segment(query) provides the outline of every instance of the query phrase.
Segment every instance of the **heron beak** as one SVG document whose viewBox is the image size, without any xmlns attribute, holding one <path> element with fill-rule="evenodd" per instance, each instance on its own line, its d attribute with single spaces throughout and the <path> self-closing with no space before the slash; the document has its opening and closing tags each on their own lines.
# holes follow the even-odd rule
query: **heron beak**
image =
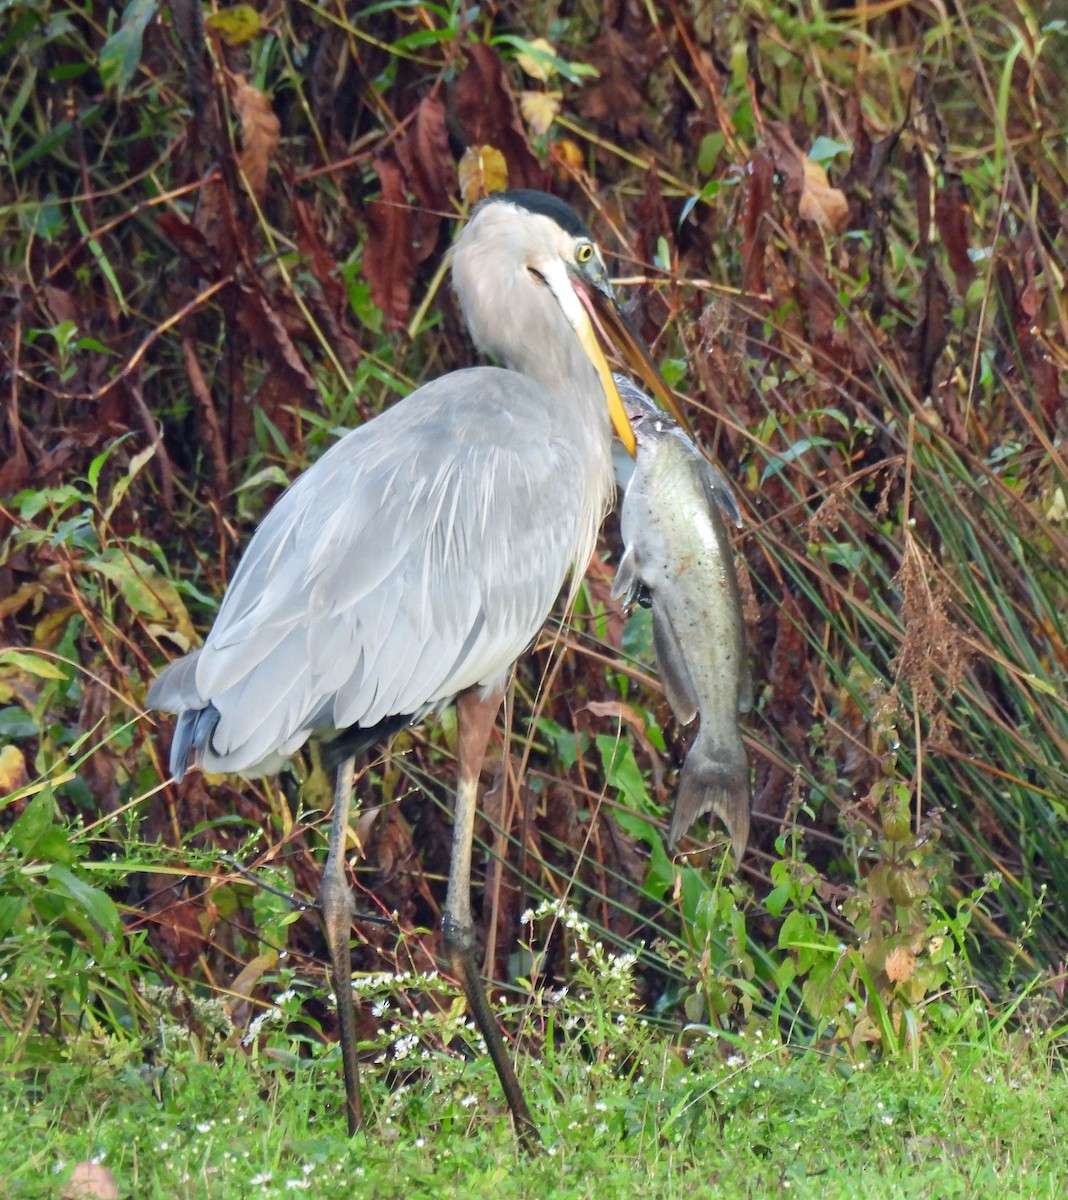
<svg viewBox="0 0 1068 1200">
<path fill-rule="evenodd" d="M 591 319 L 584 320 L 575 330 L 587 355 L 597 371 L 606 398 L 609 415 L 616 433 L 630 456 L 635 458 L 637 446 L 635 435 L 610 369 L 594 329 L 594 320 L 591 314 Z"/>
<path fill-rule="evenodd" d="M 617 348 L 626 362 L 645 382 L 662 407 L 668 411 L 693 441 L 694 436 L 688 421 L 682 413 L 671 390 L 657 368 L 641 340 L 632 328 L 621 310 L 606 279 L 602 283 L 598 279 L 592 288 L 576 289 L 604 343 Z M 611 414 L 613 392 L 620 407 L 620 419 L 626 422 L 632 440 L 633 436 L 614 383 L 610 394 L 606 386 Z M 613 412 L 613 424 L 632 457 L 635 453 L 627 439 L 620 431 L 619 422 Z M 603 369 L 586 346 L 604 382 L 606 375 L 611 378 L 606 362 Z M 605 362 L 603 354 L 599 352 L 601 363 Z"/>
</svg>

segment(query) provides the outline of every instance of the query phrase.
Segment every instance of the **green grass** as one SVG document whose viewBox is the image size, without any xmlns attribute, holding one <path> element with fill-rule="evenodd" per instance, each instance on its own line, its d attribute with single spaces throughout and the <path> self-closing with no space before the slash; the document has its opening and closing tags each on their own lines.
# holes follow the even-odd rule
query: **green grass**
<svg viewBox="0 0 1068 1200">
<path fill-rule="evenodd" d="M 542 1156 L 520 1158 L 487 1062 L 449 1063 L 450 1086 L 428 1102 L 421 1071 L 399 1089 L 382 1071 L 368 1073 L 369 1129 L 353 1140 L 345 1138 L 336 1064 L 319 1057 L 292 1071 L 227 1049 L 215 1062 L 193 1057 L 156 1070 L 98 1056 L 28 1072 L 0 1071 L 0 1160 L 6 1197 L 58 1197 L 76 1161 L 92 1158 L 111 1168 L 122 1194 L 143 1200 L 308 1195 L 319 1197 L 447 1197 L 740 1196 L 857 1197 L 1062 1196 L 1068 1143 L 1068 1084 L 1061 1066 L 1004 1038 L 977 1049 L 960 1046 L 924 1056 L 920 1069 L 890 1062 L 858 1069 L 816 1051 L 798 1053 L 752 1039 L 729 1055 L 693 1053 L 684 1065 L 674 1044 L 662 1041 L 640 1075 L 607 1074 L 574 1062 L 522 1060 L 521 1071 L 546 1145 Z"/>
</svg>

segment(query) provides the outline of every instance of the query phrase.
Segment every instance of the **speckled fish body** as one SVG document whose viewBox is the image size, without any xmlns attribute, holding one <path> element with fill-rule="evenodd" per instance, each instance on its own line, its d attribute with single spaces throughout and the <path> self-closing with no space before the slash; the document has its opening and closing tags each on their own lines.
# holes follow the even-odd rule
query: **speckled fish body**
<svg viewBox="0 0 1068 1200">
<path fill-rule="evenodd" d="M 630 384 L 620 390 L 636 433 L 637 453 L 621 507 L 621 530 L 625 548 L 612 594 L 651 604 L 656 662 L 665 693 L 678 722 L 686 726 L 700 713 L 700 728 L 683 767 L 669 835 L 671 846 L 704 813 L 713 812 L 727 828 L 736 862 L 740 862 L 748 841 L 750 821 L 749 766 L 737 719 L 752 706 L 752 693 L 740 597 L 723 513 L 737 520 L 738 509 L 728 483 L 673 421 Z"/>
</svg>

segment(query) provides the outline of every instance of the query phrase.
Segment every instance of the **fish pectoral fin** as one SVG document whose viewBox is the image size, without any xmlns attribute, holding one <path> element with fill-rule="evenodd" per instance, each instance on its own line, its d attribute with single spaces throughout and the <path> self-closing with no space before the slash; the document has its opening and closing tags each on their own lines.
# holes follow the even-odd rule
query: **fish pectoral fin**
<svg viewBox="0 0 1068 1200">
<path fill-rule="evenodd" d="M 739 714 L 746 714 L 752 709 L 754 702 L 754 687 L 751 668 L 747 659 L 742 666 L 739 681 L 738 708 Z M 743 657 L 745 652 L 743 647 Z"/>
<path fill-rule="evenodd" d="M 743 525 L 740 509 L 733 489 L 724 475 L 708 458 L 702 455 L 700 476 L 710 506 L 715 505 L 738 529 Z"/>
<path fill-rule="evenodd" d="M 627 547 L 620 561 L 611 591 L 611 599 L 622 599 L 624 605 L 629 606 L 637 600 L 645 590 L 639 577 L 636 557 L 632 548 Z"/>
<path fill-rule="evenodd" d="M 653 609 L 653 632 L 654 648 L 658 670 L 664 691 L 676 719 L 682 726 L 691 723 L 699 710 L 697 692 L 680 644 L 670 620 L 655 603 Z"/>
</svg>

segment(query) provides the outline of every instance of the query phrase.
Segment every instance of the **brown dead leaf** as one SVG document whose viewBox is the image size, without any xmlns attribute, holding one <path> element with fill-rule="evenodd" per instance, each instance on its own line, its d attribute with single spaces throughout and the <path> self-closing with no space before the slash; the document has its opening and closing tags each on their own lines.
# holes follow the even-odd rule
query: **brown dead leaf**
<svg viewBox="0 0 1068 1200">
<path fill-rule="evenodd" d="M 891 982 L 907 982 L 913 975 L 916 968 L 916 959 L 914 954 L 904 946 L 897 946 L 888 953 L 885 962 L 885 971 Z"/>
<path fill-rule="evenodd" d="M 253 958 L 242 970 L 230 985 L 225 1003 L 226 1011 L 237 1028 L 244 1028 L 249 1018 L 249 1000 L 253 991 L 264 974 L 274 968 L 278 961 L 278 952 L 270 950 Z"/>
<path fill-rule="evenodd" d="M 381 197 L 369 205 L 366 213 L 369 235 L 362 259 L 362 268 L 370 284 L 372 302 L 384 312 L 386 328 L 393 330 L 403 327 L 409 314 L 411 283 L 415 265 L 414 260 L 411 209 L 407 201 L 404 177 L 400 167 L 394 159 L 381 158 L 374 161 L 374 168 L 381 184 Z"/>
<path fill-rule="evenodd" d="M 209 279 L 215 278 L 219 275 L 220 264 L 218 256 L 213 250 L 203 232 L 195 225 L 172 213 L 160 213 L 156 219 L 157 228 L 180 250 L 190 266 L 194 268 L 194 273 Z"/>
<path fill-rule="evenodd" d="M 826 173 L 822 166 L 808 157 L 796 143 L 788 127 L 780 122 L 768 121 L 766 127 L 766 145 L 776 166 L 786 181 L 784 190 L 788 203 L 796 205 L 799 217 L 813 222 L 826 232 L 841 233 L 847 227 L 849 216 L 848 202 L 842 190 L 830 186 Z"/>
<path fill-rule="evenodd" d="M 492 146 L 472 146 L 465 151 L 459 165 L 459 184 L 461 197 L 467 205 L 471 205 L 493 193 L 506 190 L 508 186 L 508 167 L 503 155 Z"/>
<path fill-rule="evenodd" d="M 239 288 L 240 300 L 236 308 L 237 321 L 248 334 L 255 348 L 269 360 L 284 366 L 293 379 L 294 386 L 299 386 L 310 394 L 315 392 L 315 385 L 278 311 L 273 307 L 265 293 L 251 282 L 241 284 Z"/>
<path fill-rule="evenodd" d="M 457 191 L 457 172 L 449 145 L 444 104 L 436 95 L 429 95 L 421 101 L 408 133 L 397 145 L 397 156 L 404 169 L 408 183 L 418 202 L 414 218 L 414 250 L 415 266 L 424 262 L 436 249 L 445 217 L 451 208 L 451 201 Z"/>
<path fill-rule="evenodd" d="M 801 161 L 803 176 L 803 185 L 798 204 L 798 214 L 802 219 L 811 220 L 827 233 L 838 234 L 844 232 L 849 223 L 849 204 L 843 192 L 831 186 L 823 166 L 804 155 Z"/>
<path fill-rule="evenodd" d="M 620 30 L 610 27 L 593 43 L 587 56 L 587 62 L 600 73 L 596 83 L 583 89 L 578 100 L 580 111 L 585 118 L 595 124 L 603 123 L 626 139 L 637 138 L 646 132 L 643 97 L 637 85 L 650 64 L 642 46 L 633 42 Z"/>
<path fill-rule="evenodd" d="M 260 200 L 266 191 L 269 164 L 275 155 L 280 139 L 280 123 L 271 106 L 270 100 L 263 92 L 249 84 L 242 76 L 236 76 L 233 103 L 241 122 L 242 132 L 242 148 L 239 158 L 239 166 L 253 195 Z"/>
<path fill-rule="evenodd" d="M 113 1173 L 106 1167 L 100 1164 L 82 1160 L 76 1164 L 63 1190 L 64 1200 L 119 1200 L 120 1192 Z"/>
<path fill-rule="evenodd" d="M 188 322 L 183 330 L 181 342 L 182 355 L 191 392 L 196 404 L 200 440 L 202 445 L 207 451 L 212 468 L 213 483 L 216 497 L 225 496 L 229 490 L 229 463 L 225 447 L 218 413 L 206 378 L 200 366 L 191 326 Z"/>
<path fill-rule="evenodd" d="M 758 152 L 750 161 L 749 165 L 743 225 L 744 234 L 741 248 L 743 267 L 743 289 L 751 295 L 760 295 L 766 291 L 765 251 L 768 235 L 768 226 L 764 219 L 770 208 L 774 171 L 774 164 L 768 155 Z"/>
<path fill-rule="evenodd" d="M 313 276 L 325 295 L 332 311 L 339 314 L 346 304 L 346 293 L 339 276 L 337 260 L 323 238 L 315 212 L 305 200 L 297 197 L 293 200 L 293 213 L 296 224 L 298 247 Z"/>
<path fill-rule="evenodd" d="M 497 148 L 505 159 L 510 187 L 545 188 L 547 180 L 529 143 L 515 98 L 498 55 L 491 47 L 478 43 L 468 48 L 468 64 L 455 82 L 450 97 L 450 113 L 460 125 L 467 146 L 492 146 Z"/>
<path fill-rule="evenodd" d="M 975 277 L 975 266 L 969 255 L 969 231 L 972 220 L 972 214 L 963 180 L 957 175 L 947 175 L 944 186 L 937 195 L 935 206 L 935 220 L 950 267 L 954 274 L 959 291 L 964 295 Z"/>
<path fill-rule="evenodd" d="M 926 251 L 927 258 L 922 282 L 921 308 L 910 336 L 915 356 L 918 390 L 921 397 L 931 396 L 935 389 L 935 376 L 949 337 L 949 294 L 947 284 L 935 259 L 934 248 L 929 245 Z"/>
<path fill-rule="evenodd" d="M 55 322 L 69 321 L 76 325 L 81 323 L 80 309 L 76 298 L 70 291 L 46 284 L 43 289 L 44 296 Z"/>
</svg>

